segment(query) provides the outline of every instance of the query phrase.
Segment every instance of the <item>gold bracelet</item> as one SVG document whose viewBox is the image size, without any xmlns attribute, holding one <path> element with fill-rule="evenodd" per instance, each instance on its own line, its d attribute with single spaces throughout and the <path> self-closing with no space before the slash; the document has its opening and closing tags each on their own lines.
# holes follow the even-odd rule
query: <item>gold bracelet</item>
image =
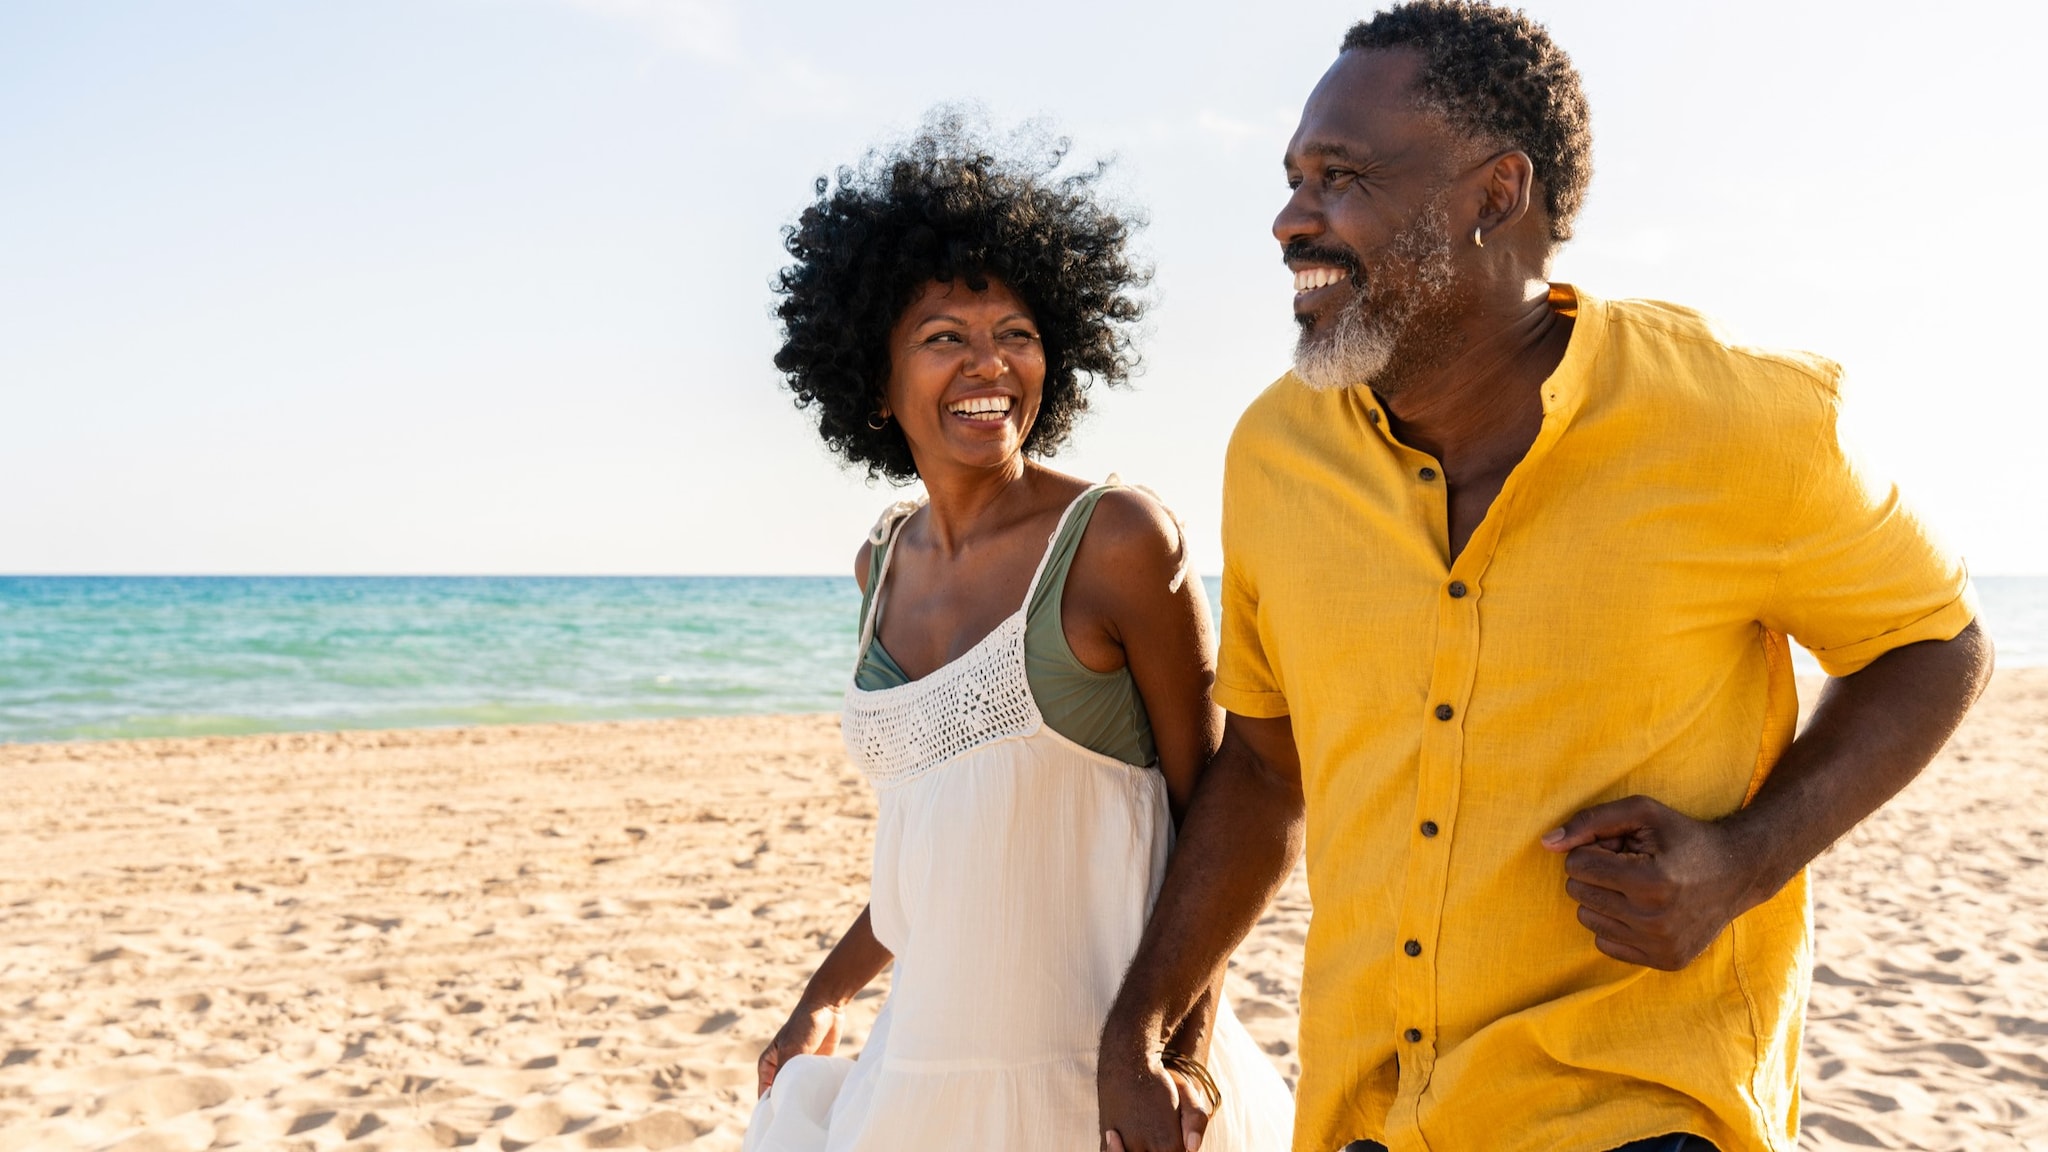
<svg viewBox="0 0 2048 1152">
<path fill-rule="evenodd" d="M 1197 1059 L 1184 1053 L 1168 1050 L 1161 1053 L 1161 1063 L 1168 1070 L 1179 1072 L 1188 1078 L 1208 1096 L 1210 1106 L 1209 1110 L 1212 1114 L 1220 1108 L 1222 1101 L 1220 1089 L 1206 1067 Z"/>
</svg>

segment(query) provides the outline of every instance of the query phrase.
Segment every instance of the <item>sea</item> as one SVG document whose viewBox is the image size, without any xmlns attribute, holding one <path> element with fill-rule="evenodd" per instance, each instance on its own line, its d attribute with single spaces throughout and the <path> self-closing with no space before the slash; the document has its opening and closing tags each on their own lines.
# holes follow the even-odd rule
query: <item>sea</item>
<svg viewBox="0 0 2048 1152">
<path fill-rule="evenodd" d="M 828 711 L 836 709 L 854 657 L 859 593 L 846 577 L 0 577 L 0 743 Z M 2048 665 L 2048 577 L 1979 578 L 1984 623 L 1997 641 L 2001 667 Z M 1220 603 L 1216 579 L 1209 578 L 1210 603 Z"/>
</svg>

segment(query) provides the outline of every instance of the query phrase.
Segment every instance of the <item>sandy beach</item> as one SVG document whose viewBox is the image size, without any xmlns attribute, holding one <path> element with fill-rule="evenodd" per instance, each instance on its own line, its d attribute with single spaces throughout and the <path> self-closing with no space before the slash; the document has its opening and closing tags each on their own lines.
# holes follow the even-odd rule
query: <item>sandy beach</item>
<svg viewBox="0 0 2048 1152">
<path fill-rule="evenodd" d="M 807 716 L 0 747 L 0 1150 L 87 1149 L 158 1152 L 211 1148 L 735 1149 L 753 1096 L 752 1061 L 821 954 L 862 903 L 874 805 L 840 750 L 833 717 Z M 1805 1055 L 1807 1148 L 2048 1149 L 2048 669 L 2004 673 L 1964 730 L 1918 784 L 1817 863 L 1818 964 Z M 1292 1076 L 1297 974 L 1309 903 L 1298 875 L 1234 962 L 1230 988 L 1240 1013 L 1283 1072 Z M 856 1047 L 880 1001 L 880 986 L 858 1003 L 849 1044 Z"/>
</svg>

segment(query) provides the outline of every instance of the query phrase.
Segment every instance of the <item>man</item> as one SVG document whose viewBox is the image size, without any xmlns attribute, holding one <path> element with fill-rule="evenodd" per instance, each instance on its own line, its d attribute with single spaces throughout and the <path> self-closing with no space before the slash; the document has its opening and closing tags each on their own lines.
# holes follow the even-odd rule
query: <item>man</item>
<svg viewBox="0 0 2048 1152">
<path fill-rule="evenodd" d="M 1197 793 L 1147 935 L 1106 1026 L 1097 1083 L 1107 1146 L 1138 1152 L 1194 1147 L 1157 1054 L 1306 846 L 1314 913 L 1303 971 L 1296 1150 L 1791 1149 L 1796 1138 L 1798 1046 L 1812 956 L 1805 864 L 1919 773 L 1988 681 L 1992 647 L 1974 623 L 1966 576 L 1885 488 L 1859 480 L 1835 440 L 1838 367 L 1818 358 L 1731 347 L 1695 314 L 1666 304 L 1604 301 L 1546 279 L 1551 254 L 1568 237 L 1590 173 L 1587 107 L 1569 58 L 1521 13 L 1458 0 L 1414 0 L 1356 26 L 1308 101 L 1285 158 L 1291 194 L 1273 229 L 1296 276 L 1297 366 L 1253 403 L 1234 434 L 1226 470 L 1224 624 L 1215 699 L 1228 711 L 1225 741 Z M 1799 738 L 1787 636 L 1813 651 L 1833 678 Z"/>
</svg>

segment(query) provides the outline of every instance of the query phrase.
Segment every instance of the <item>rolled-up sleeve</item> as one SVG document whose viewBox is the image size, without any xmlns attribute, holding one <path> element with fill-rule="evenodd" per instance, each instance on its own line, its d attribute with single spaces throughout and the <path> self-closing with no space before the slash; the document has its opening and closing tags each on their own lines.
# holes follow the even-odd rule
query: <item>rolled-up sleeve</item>
<svg viewBox="0 0 2048 1152">
<path fill-rule="evenodd" d="M 1217 680 L 1213 695 L 1216 703 L 1229 712 L 1252 718 L 1275 718 L 1291 714 L 1287 701 L 1274 672 L 1259 629 L 1257 596 L 1240 569 L 1229 562 L 1226 543 L 1226 563 L 1222 586 L 1222 625 Z"/>
<path fill-rule="evenodd" d="M 1256 463 L 1263 437 L 1241 421 L 1226 457 L 1221 522 L 1220 526 L 1225 562 L 1222 583 L 1221 633 L 1214 701 L 1226 711 L 1252 718 L 1269 719 L 1292 714 L 1260 620 L 1260 601 L 1256 572 L 1263 542 L 1257 529 L 1271 509 L 1261 507 L 1271 499 L 1258 480 L 1268 472 Z"/>
<path fill-rule="evenodd" d="M 1822 397 L 1822 412 L 1808 464 L 1786 514 L 1780 569 L 1761 621 L 1766 627 L 1790 636 L 1811 652 L 1830 676 L 1852 675 L 1886 652 L 1915 642 L 1953 639 L 1975 619 L 1976 607 L 1966 567 L 1937 541 L 1924 523 L 1904 505 L 1895 485 L 1868 475 L 1843 449 L 1838 432 L 1839 399 L 1831 394 Z"/>
</svg>

